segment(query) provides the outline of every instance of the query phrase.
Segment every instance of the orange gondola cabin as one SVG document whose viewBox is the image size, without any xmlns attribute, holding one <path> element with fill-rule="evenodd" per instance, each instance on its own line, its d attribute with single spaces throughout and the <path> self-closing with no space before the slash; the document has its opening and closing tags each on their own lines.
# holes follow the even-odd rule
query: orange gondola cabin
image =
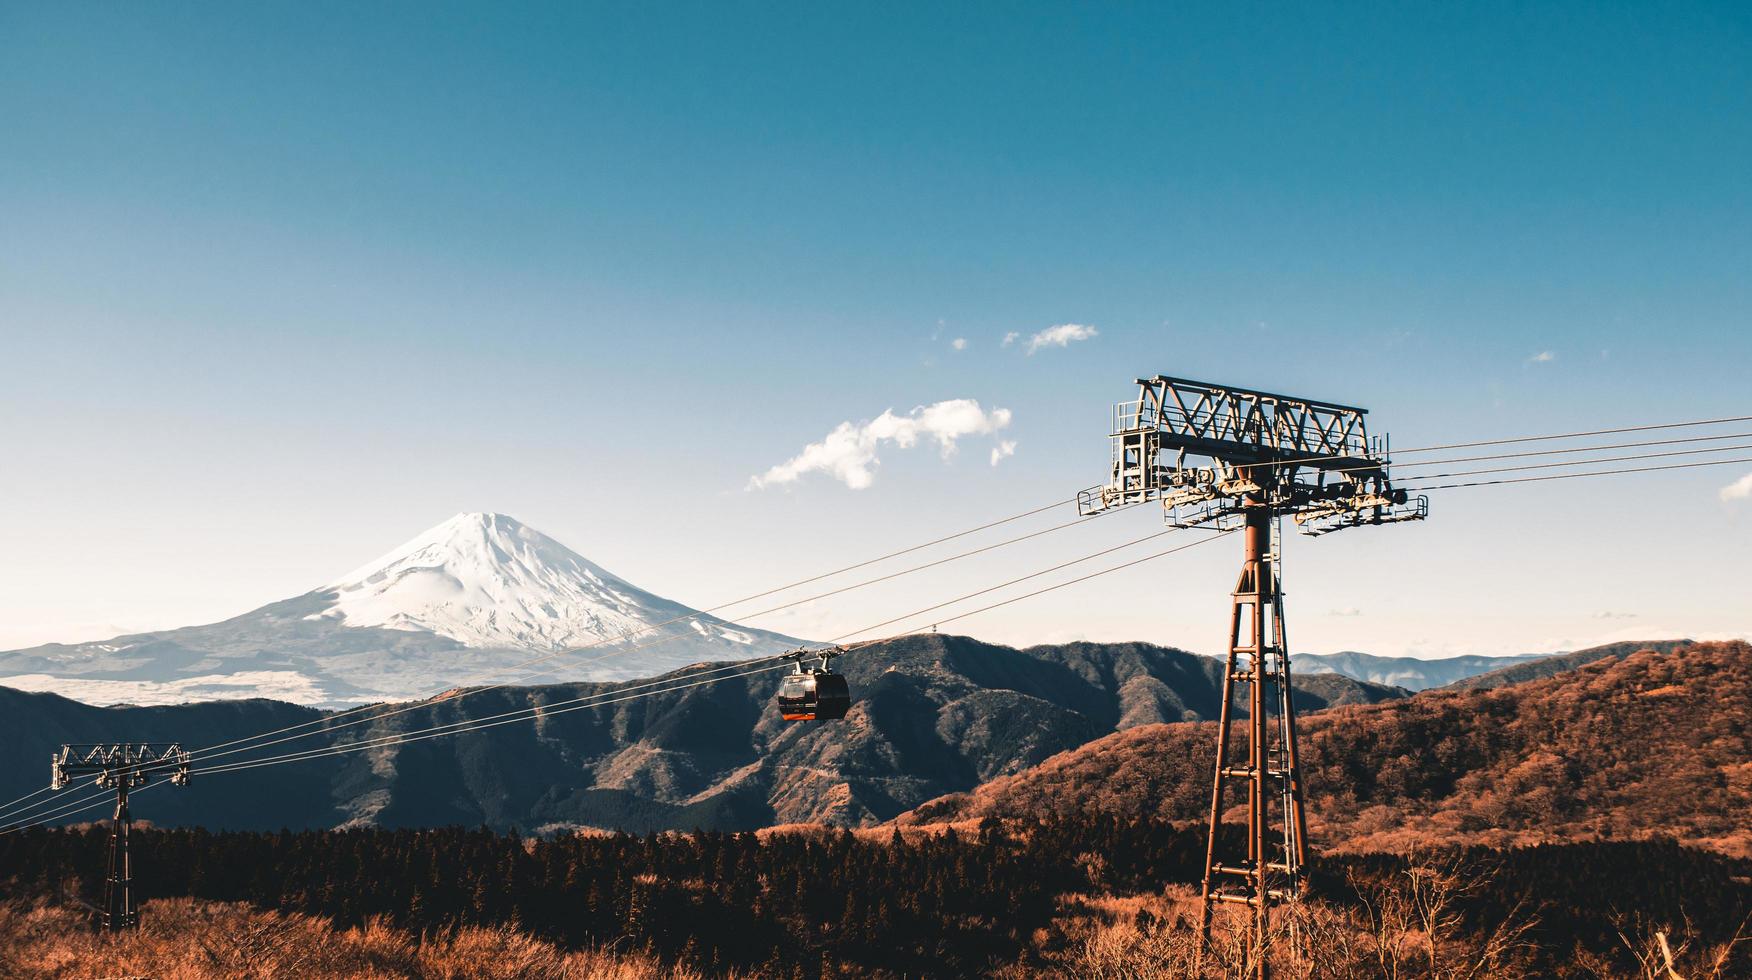
<svg viewBox="0 0 1752 980">
<path fill-rule="evenodd" d="M 828 669 L 830 655 L 820 657 L 820 666 L 805 668 L 800 657 L 793 672 L 785 677 L 778 691 L 777 699 L 782 718 L 786 721 L 842 720 L 849 710 L 851 702 L 849 687 L 845 677 Z"/>
</svg>

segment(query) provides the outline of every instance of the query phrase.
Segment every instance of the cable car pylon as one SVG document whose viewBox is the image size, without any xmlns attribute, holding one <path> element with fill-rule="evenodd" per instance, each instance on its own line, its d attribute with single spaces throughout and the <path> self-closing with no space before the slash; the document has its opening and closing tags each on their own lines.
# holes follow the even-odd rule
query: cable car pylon
<svg viewBox="0 0 1752 980">
<path fill-rule="evenodd" d="M 1273 908 L 1298 896 L 1306 882 L 1308 859 L 1304 789 L 1297 757 L 1296 721 L 1281 588 L 1279 518 L 1288 515 L 1304 534 L 1317 535 L 1353 527 L 1424 519 L 1428 500 L 1392 486 L 1386 440 L 1367 435 L 1364 409 L 1158 375 L 1137 381 L 1138 397 L 1114 407 L 1109 482 L 1078 494 L 1078 512 L 1087 515 L 1130 504 L 1160 500 L 1169 526 L 1243 531 L 1243 566 L 1232 596 L 1201 902 L 1200 957 L 1208 950 L 1215 909 L 1225 904 L 1243 907 L 1248 940 L 1244 975 L 1268 980 Z M 1231 854 L 1225 819 L 1232 803 L 1245 797 L 1246 846 Z M 1245 738 L 1234 738 L 1239 710 L 1245 710 Z"/>
<path fill-rule="evenodd" d="M 147 785 L 154 773 L 163 773 L 174 786 L 188 785 L 190 754 L 176 744 L 116 743 L 88 745 L 63 745 L 51 758 L 51 789 L 59 791 L 81 775 L 93 775 L 95 786 L 114 789 L 116 795 L 101 923 L 105 931 L 118 932 L 138 927 L 138 914 L 132 876 L 130 790 Z"/>
</svg>

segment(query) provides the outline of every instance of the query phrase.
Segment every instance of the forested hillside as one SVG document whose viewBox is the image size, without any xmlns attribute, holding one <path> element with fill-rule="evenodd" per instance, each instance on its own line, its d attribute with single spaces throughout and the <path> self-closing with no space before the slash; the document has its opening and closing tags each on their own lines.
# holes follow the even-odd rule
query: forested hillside
<svg viewBox="0 0 1752 980">
<path fill-rule="evenodd" d="M 1435 690 L 1400 701 L 1343 708 L 1303 718 L 1301 743 L 1313 838 L 1322 848 L 1401 848 L 1434 841 L 1505 845 L 1540 841 L 1669 837 L 1732 854 L 1752 854 L 1752 645 L 1732 642 L 1699 644 L 1668 653 L 1648 651 L 1598 661 L 1546 679 L 1484 690 Z M 927 804 L 901 819 L 908 824 L 1000 815 L 1050 815 L 1092 810 L 1196 822 L 1206 815 L 1214 750 L 1214 725 L 1169 724 L 1135 728 L 1067 752 L 1023 773 Z"/>
<path fill-rule="evenodd" d="M 856 704 L 843 722 L 786 724 L 772 706 L 780 672 L 768 671 L 626 700 L 616 693 L 663 691 L 649 682 L 508 687 L 421 702 L 370 724 L 350 725 L 358 716 L 332 719 L 292 742 L 214 759 L 229 762 L 389 736 L 543 707 L 540 717 L 473 732 L 209 776 L 197 772 L 189 787 L 154 791 L 137 799 L 136 815 L 159 824 L 235 828 L 481 825 L 555 831 L 581 826 L 616 829 L 752 829 L 779 823 L 818 822 L 855 826 L 877 823 L 945 793 L 964 791 L 1115 731 L 1150 723 L 1215 718 L 1221 698 L 1221 664 L 1210 658 L 1146 644 L 1076 644 L 1013 649 L 947 635 L 925 634 L 875 644 L 835 662 L 851 683 Z M 92 708 L 54 696 L 0 690 L 0 736 L 25 763 L 0 770 L 0 800 L 20 796 L 46 784 L 49 753 L 62 742 L 177 741 L 194 750 L 321 717 L 310 709 L 261 701 L 146 708 Z M 1404 692 L 1323 674 L 1299 681 L 1296 698 L 1303 711 L 1402 696 Z M 580 710 L 550 710 L 592 696 L 613 702 Z M 680 686 L 706 667 L 665 675 Z"/>
</svg>

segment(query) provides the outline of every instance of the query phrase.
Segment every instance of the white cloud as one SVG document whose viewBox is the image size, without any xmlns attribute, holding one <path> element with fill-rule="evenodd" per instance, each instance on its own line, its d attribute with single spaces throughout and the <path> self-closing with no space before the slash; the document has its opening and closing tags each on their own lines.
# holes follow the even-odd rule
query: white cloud
<svg viewBox="0 0 1752 980">
<path fill-rule="evenodd" d="M 1080 324 L 1068 323 L 1050 327 L 1031 336 L 1026 345 L 1026 354 L 1031 355 L 1044 348 L 1053 346 L 1066 347 L 1072 342 L 1089 339 L 1099 335 L 1096 327 Z"/>
<path fill-rule="evenodd" d="M 966 338 L 959 338 L 959 337 L 952 340 L 951 345 L 954 350 L 959 351 L 965 350 L 969 344 Z"/>
<path fill-rule="evenodd" d="M 1720 499 L 1724 502 L 1752 499 L 1752 473 L 1749 473 L 1736 481 L 1720 489 L 1719 493 Z"/>
<path fill-rule="evenodd" d="M 1362 611 L 1356 607 L 1345 607 L 1347 608 L 1334 609 L 1329 612 L 1329 615 L 1337 617 L 1358 617 L 1362 615 Z"/>
<path fill-rule="evenodd" d="M 1015 343 L 1020 337 L 1019 332 L 1013 331 L 1005 333 L 1000 345 L 1002 347 L 1008 347 Z"/>
<path fill-rule="evenodd" d="M 1013 418 L 1010 410 L 1002 408 L 984 409 L 973 399 L 954 399 L 912 409 L 907 415 L 897 415 L 887 409 L 876 419 L 860 423 L 843 422 L 820 441 L 808 444 L 798 455 L 749 480 L 749 490 L 795 482 L 808 473 L 819 472 L 828 474 L 853 489 L 864 489 L 872 484 L 880 447 L 889 443 L 901 449 L 910 449 L 924 437 L 935 441 L 944 460 L 954 454 L 958 438 L 990 434 L 1007 427 Z"/>
<path fill-rule="evenodd" d="M 1632 619 L 1637 618 L 1637 614 L 1624 612 L 1612 611 L 1604 611 L 1593 614 L 1593 618 L 1610 620 L 1617 619 Z"/>
<path fill-rule="evenodd" d="M 1555 352 L 1550 350 L 1545 350 L 1534 354 L 1528 358 L 1527 363 L 1532 364 L 1548 363 L 1554 361 L 1557 356 Z"/>
<path fill-rule="evenodd" d="M 1002 440 L 990 451 L 990 464 L 995 467 L 1004 458 L 1014 455 L 1018 443 L 1013 440 Z"/>
</svg>

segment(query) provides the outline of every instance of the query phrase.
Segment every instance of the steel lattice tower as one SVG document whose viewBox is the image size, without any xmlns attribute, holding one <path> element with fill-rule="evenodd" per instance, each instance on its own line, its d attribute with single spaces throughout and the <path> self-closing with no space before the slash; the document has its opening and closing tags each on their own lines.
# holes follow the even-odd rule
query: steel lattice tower
<svg viewBox="0 0 1752 980">
<path fill-rule="evenodd" d="M 1386 441 L 1369 439 L 1363 409 L 1157 375 L 1138 381 L 1139 398 L 1116 405 L 1111 433 L 1112 457 L 1108 484 L 1079 493 L 1078 508 L 1084 515 L 1146 501 L 1161 501 L 1169 525 L 1236 531 L 1243 537 L 1243 565 L 1232 599 L 1202 892 L 1201 951 L 1208 943 L 1215 907 L 1228 903 L 1246 908 L 1247 974 L 1266 980 L 1272 934 L 1271 909 L 1301 893 L 1308 861 L 1304 789 L 1297 757 L 1295 713 L 1280 577 L 1279 517 L 1290 516 L 1304 534 L 1316 535 L 1349 527 L 1423 519 L 1428 502 L 1391 487 Z M 1226 851 L 1229 799 L 1245 796 L 1247 844 L 1233 856 Z M 1244 738 L 1235 738 L 1238 721 L 1247 730 Z"/>
<path fill-rule="evenodd" d="M 102 914 L 102 927 L 113 932 L 137 927 L 138 916 L 132 876 L 130 790 L 147 785 L 155 773 L 165 775 L 173 785 L 182 786 L 188 783 L 190 755 L 175 744 L 121 743 L 90 745 L 63 745 L 51 758 L 51 788 L 60 791 L 81 775 L 93 775 L 95 786 L 115 789 L 116 796 Z"/>
</svg>

